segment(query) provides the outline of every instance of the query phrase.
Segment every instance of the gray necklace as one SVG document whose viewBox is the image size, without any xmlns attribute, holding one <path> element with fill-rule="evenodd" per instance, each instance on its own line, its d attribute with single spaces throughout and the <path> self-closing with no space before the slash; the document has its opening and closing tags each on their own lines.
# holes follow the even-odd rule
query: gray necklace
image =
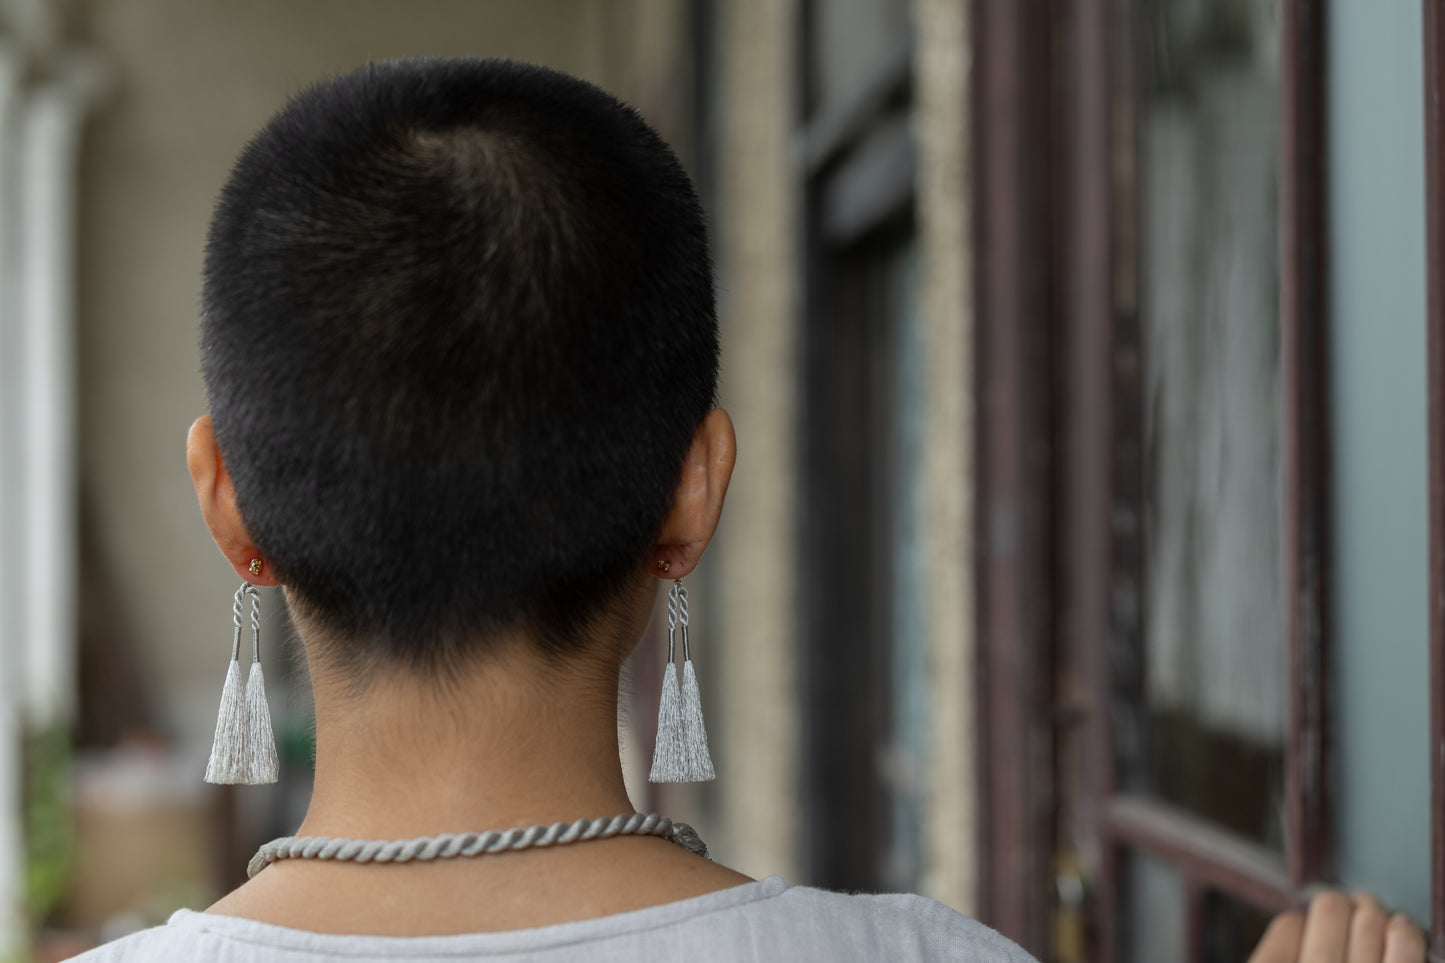
<svg viewBox="0 0 1445 963">
<path fill-rule="evenodd" d="M 324 837 L 282 837 L 262 845 L 248 865 L 248 878 L 253 877 L 273 862 L 284 859 L 316 859 L 360 862 L 405 862 L 477 856 L 553 846 L 625 835 L 654 836 L 662 837 L 692 853 L 709 858 L 706 845 L 689 825 L 655 814 L 625 813 L 609 818 L 586 819 L 498 831 L 455 833 L 401 840 L 365 840 Z"/>
</svg>

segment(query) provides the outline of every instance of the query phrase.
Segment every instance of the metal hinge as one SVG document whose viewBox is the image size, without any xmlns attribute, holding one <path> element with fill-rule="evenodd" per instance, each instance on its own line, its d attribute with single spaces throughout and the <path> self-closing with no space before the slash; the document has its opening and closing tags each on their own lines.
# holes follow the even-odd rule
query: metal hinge
<svg viewBox="0 0 1445 963">
<path fill-rule="evenodd" d="M 1087 963 L 1087 930 L 1086 879 L 1076 854 L 1065 852 L 1057 855 L 1055 862 L 1055 894 L 1052 925 L 1052 946 L 1054 963 Z"/>
</svg>

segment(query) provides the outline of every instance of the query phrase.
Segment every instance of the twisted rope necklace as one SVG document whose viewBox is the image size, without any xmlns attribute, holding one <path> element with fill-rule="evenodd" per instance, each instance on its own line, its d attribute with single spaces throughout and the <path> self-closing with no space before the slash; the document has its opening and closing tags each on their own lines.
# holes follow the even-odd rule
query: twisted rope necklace
<svg viewBox="0 0 1445 963">
<path fill-rule="evenodd" d="M 248 865 L 248 878 L 253 877 L 273 862 L 284 859 L 312 859 L 360 862 L 405 862 L 468 857 L 562 845 L 589 840 L 631 835 L 662 837 L 692 853 L 708 858 L 707 847 L 692 827 L 656 814 L 624 813 L 616 816 L 476 833 L 452 833 L 402 840 L 365 840 L 325 837 L 282 837 L 262 845 Z"/>
</svg>

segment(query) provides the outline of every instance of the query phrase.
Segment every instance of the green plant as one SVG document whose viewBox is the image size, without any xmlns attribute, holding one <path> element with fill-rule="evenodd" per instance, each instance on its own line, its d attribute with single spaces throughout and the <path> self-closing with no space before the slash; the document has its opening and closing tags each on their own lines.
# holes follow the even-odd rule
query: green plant
<svg viewBox="0 0 1445 963">
<path fill-rule="evenodd" d="M 75 846 L 69 791 L 72 752 L 69 731 L 58 724 L 28 733 L 25 743 L 24 815 L 26 910 L 33 926 L 40 926 L 64 897 L 70 882 Z"/>
</svg>

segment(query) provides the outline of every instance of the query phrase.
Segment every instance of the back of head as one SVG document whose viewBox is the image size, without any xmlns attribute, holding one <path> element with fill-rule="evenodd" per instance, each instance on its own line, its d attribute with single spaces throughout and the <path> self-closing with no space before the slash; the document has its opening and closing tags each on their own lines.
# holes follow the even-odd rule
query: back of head
<svg viewBox="0 0 1445 963">
<path fill-rule="evenodd" d="M 554 652 L 569 649 L 642 566 L 672 499 L 688 444 L 716 394 L 717 334 L 704 221 L 691 185 L 672 153 L 635 113 L 591 85 L 551 71 L 505 60 L 401 60 L 371 65 L 305 90 L 246 147 L 218 203 L 207 248 L 202 331 L 203 367 L 218 439 L 249 533 L 296 601 L 342 656 L 429 668 L 469 656 L 488 634 L 521 627 Z"/>
</svg>

